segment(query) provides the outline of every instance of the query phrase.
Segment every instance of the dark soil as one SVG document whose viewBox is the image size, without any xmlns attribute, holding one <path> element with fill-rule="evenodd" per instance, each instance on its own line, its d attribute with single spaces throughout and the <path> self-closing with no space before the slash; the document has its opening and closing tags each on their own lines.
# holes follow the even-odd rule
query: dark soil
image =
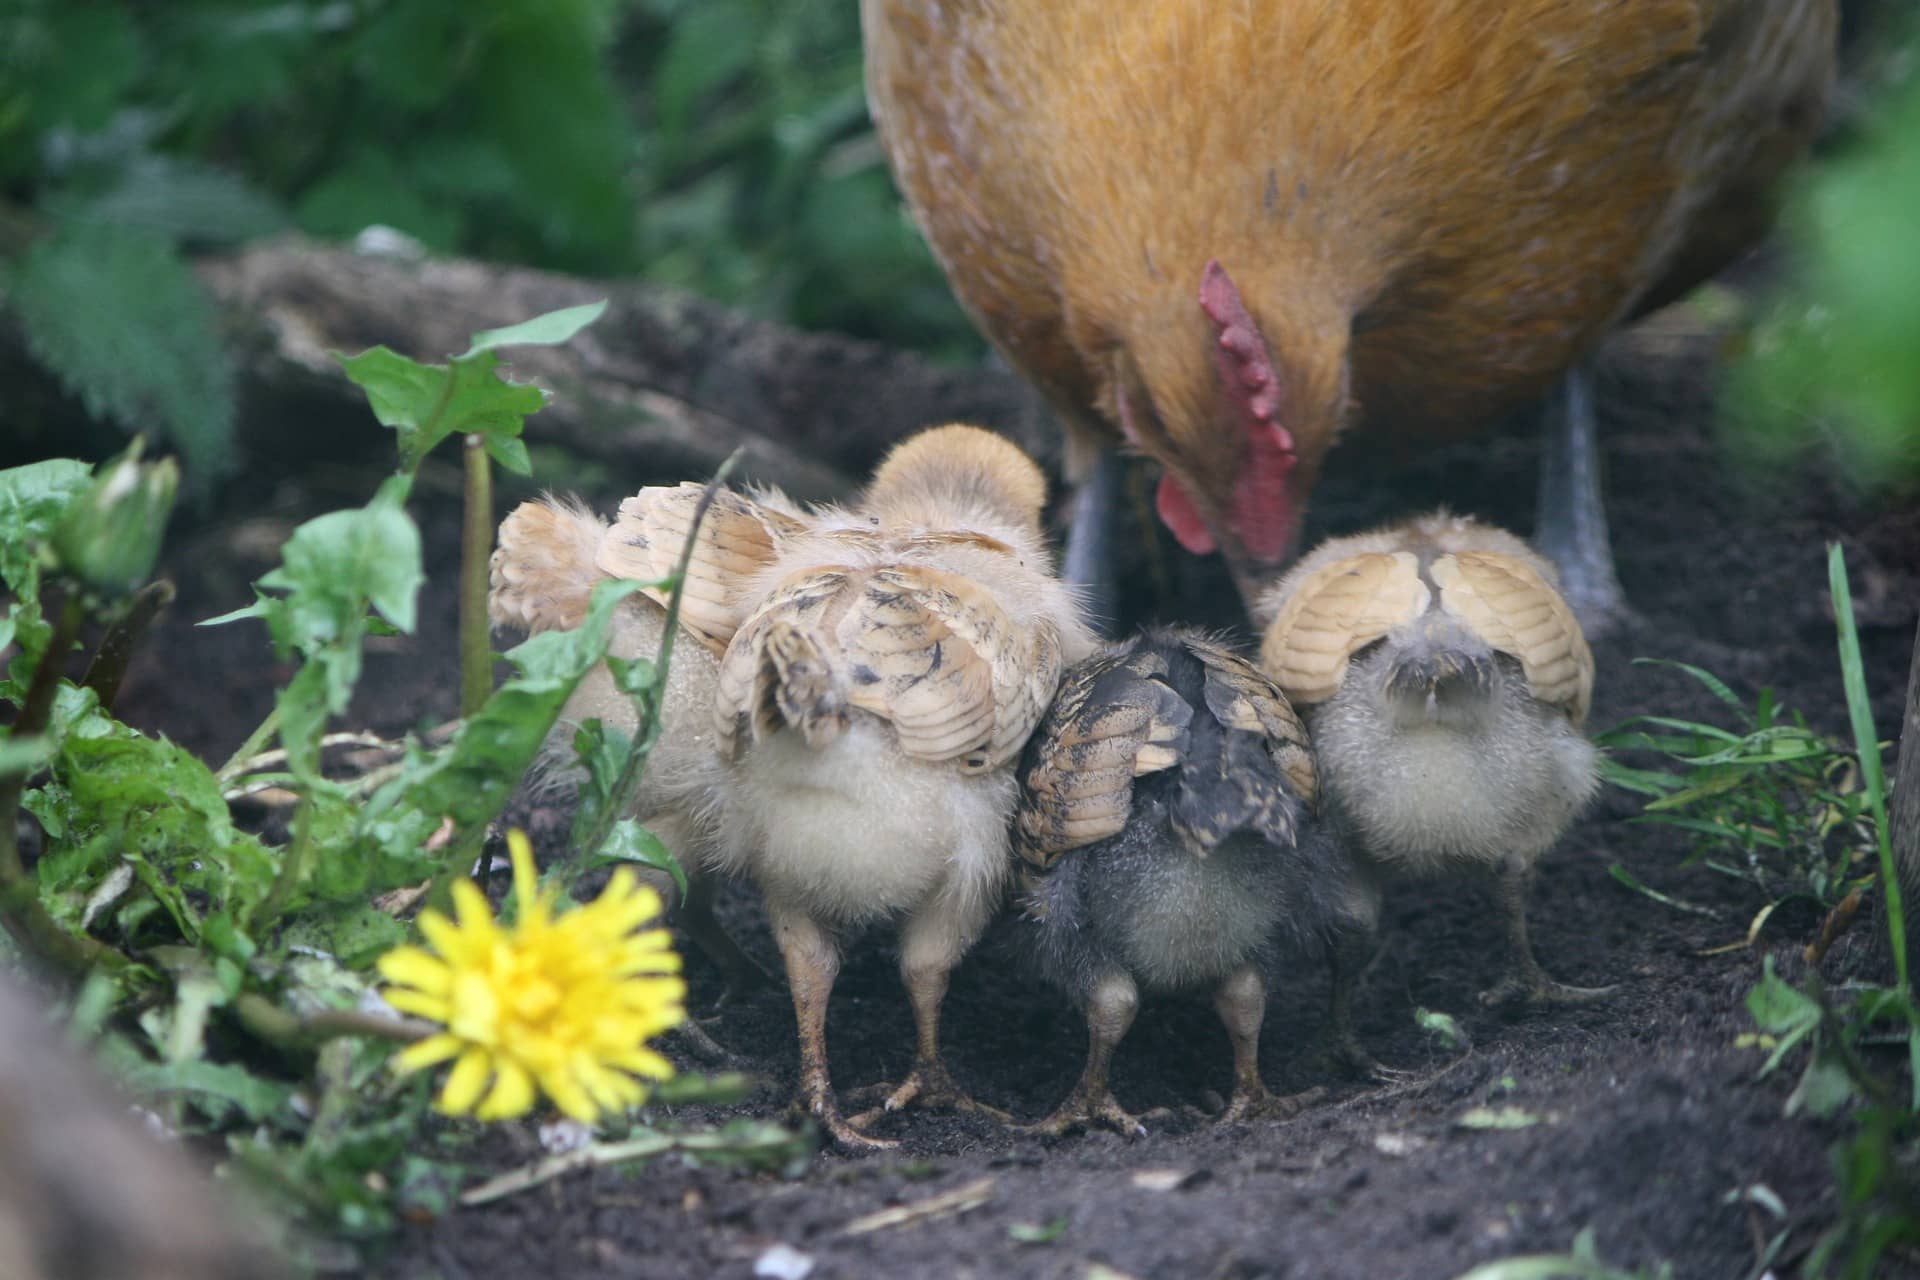
<svg viewBox="0 0 1920 1280">
<path fill-rule="evenodd" d="M 1283 979 L 1264 1031 L 1264 1074 L 1277 1091 L 1327 1086 L 1328 1096 L 1296 1119 L 1219 1129 L 1205 1120 L 1228 1083 L 1227 1039 L 1204 1005 L 1149 1006 L 1120 1050 L 1113 1083 L 1124 1106 L 1173 1110 L 1140 1141 L 1099 1134 L 1054 1141 L 1014 1135 L 985 1120 L 910 1113 L 880 1126 L 904 1141 L 898 1154 L 855 1160 L 824 1152 L 796 1179 L 662 1162 L 647 1170 L 587 1174 L 406 1230 L 373 1274 L 415 1278 L 749 1276 L 762 1252 L 782 1241 L 814 1259 L 814 1276 L 1087 1276 L 1095 1263 L 1136 1277 L 1448 1277 L 1507 1254 L 1562 1250 L 1587 1226 L 1616 1265 L 1672 1263 L 1677 1277 L 1738 1277 L 1754 1268 L 1756 1221 L 1729 1193 L 1763 1183 L 1786 1204 L 1800 1250 L 1834 1214 L 1825 1129 L 1781 1114 L 1790 1078 L 1758 1081 L 1742 999 L 1761 969 L 1756 951 L 1701 952 L 1740 939 L 1757 901 L 1712 871 L 1679 868 L 1684 846 L 1665 830 L 1628 824 L 1633 798 L 1611 793 L 1545 862 L 1531 908 L 1538 953 L 1557 978 L 1581 984 L 1618 983 L 1614 997 L 1575 1012 L 1486 1013 L 1474 997 L 1498 976 L 1500 954 L 1487 903 L 1475 885 L 1406 885 L 1390 897 L 1382 954 L 1363 991 L 1359 1030 L 1380 1058 L 1418 1073 L 1410 1085 L 1363 1088 L 1321 1067 L 1316 1040 L 1326 978 L 1309 969 Z M 1629 662 L 1652 655 L 1700 662 L 1749 695 L 1766 684 L 1823 730 L 1846 733 L 1823 560 L 1829 538 L 1848 547 L 1878 724 L 1896 726 L 1920 585 L 1920 517 L 1910 504 L 1863 508 L 1812 471 L 1750 487 L 1730 474 L 1711 427 L 1713 342 L 1668 324 L 1616 342 L 1602 380 L 1615 547 L 1636 618 L 1598 643 L 1597 729 L 1645 711 L 1711 719 L 1715 704 L 1681 674 Z M 359 471 L 293 477 L 177 546 L 170 565 L 183 594 L 122 696 L 128 717 L 219 758 L 265 713 L 278 672 L 257 628 L 193 629 L 191 622 L 238 605 L 293 521 L 371 492 L 380 462 Z M 991 936 L 956 976 L 944 1028 L 954 1073 L 982 1099 L 1034 1120 L 1059 1100 L 1079 1070 L 1085 1035 L 1074 1011 L 1016 970 Z M 1310 538 L 1444 500 L 1524 530 L 1531 527 L 1536 444 L 1518 428 L 1391 466 L 1361 440 L 1345 446 L 1319 497 Z M 396 732 L 450 714 L 454 693 L 452 571 L 458 518 L 451 483 L 429 484 L 422 509 L 433 571 L 417 638 L 377 642 L 352 722 Z M 911 1061 L 910 1022 L 885 935 L 855 943 L 834 997 L 831 1057 L 842 1089 L 900 1075 Z M 696 956 L 690 963 L 696 1011 L 767 1085 L 743 1111 L 778 1113 L 794 1080 L 795 1035 L 784 990 L 753 991 L 713 1011 L 719 984 Z M 1208 622 L 1231 620 L 1225 580 L 1182 561 L 1175 596 L 1155 602 L 1146 565 L 1136 609 Z M 853 1219 L 986 1180 L 984 1203 L 958 1214 L 850 1235 Z M 771 967 L 777 962 L 749 894 L 734 889 L 723 908 L 746 947 Z M 1719 913 L 1718 920 L 1675 912 L 1625 889 L 1607 873 L 1610 864 Z M 1483 1102 L 1524 1107 L 1539 1123 L 1509 1132 L 1461 1129 L 1458 1117 Z M 487 1137 L 478 1148 L 499 1169 L 540 1155 L 531 1124 Z M 1465 1051 L 1443 1049 L 1414 1023 L 1417 1008 L 1450 1012 L 1472 1038 Z M 553 852 L 566 815 L 519 806 L 510 816 Z M 1817 919 L 1806 912 L 1769 932 L 1788 971 Z M 1059 1224 L 1050 1241 L 1021 1244 L 1014 1228 Z M 1170 1169 L 1178 1186 L 1151 1190 L 1135 1175 Z M 623 487 L 664 479 L 638 463 Z"/>
</svg>

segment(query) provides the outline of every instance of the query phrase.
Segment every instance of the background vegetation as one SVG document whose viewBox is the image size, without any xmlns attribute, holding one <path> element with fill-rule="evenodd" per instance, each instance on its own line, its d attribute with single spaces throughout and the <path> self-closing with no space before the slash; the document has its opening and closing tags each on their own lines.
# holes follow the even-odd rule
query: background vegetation
<svg viewBox="0 0 1920 1280">
<path fill-rule="evenodd" d="M 293 230 L 349 238 L 371 225 L 391 227 L 431 249 L 602 276 L 633 275 L 688 288 L 800 326 L 826 327 L 954 357 L 981 349 L 894 195 L 864 109 L 856 6 L 766 0 L 226 0 L 17 0 L 0 13 L 0 297 L 41 361 L 99 417 L 156 433 L 183 456 L 188 485 L 202 490 L 222 472 L 234 426 L 233 374 L 210 308 L 181 255 Z M 0 429 L 32 430 L 32 422 L 0 420 Z"/>
</svg>

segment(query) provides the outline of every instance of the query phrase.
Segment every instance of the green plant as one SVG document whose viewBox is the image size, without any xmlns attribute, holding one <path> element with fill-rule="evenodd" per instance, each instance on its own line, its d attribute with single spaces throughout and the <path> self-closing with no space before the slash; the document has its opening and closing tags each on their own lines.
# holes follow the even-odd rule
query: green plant
<svg viewBox="0 0 1920 1280">
<path fill-rule="evenodd" d="M 1695 859 L 1755 886 L 1767 901 L 1749 931 L 1749 943 L 1782 895 L 1805 894 L 1832 908 L 1822 938 L 1806 949 L 1807 973 L 1798 985 L 1781 976 L 1770 954 L 1745 1004 L 1761 1034 L 1750 1040 L 1770 1050 L 1758 1074 L 1765 1078 L 1804 1049 L 1799 1078 L 1785 1103 L 1785 1113 L 1841 1122 L 1844 1134 L 1832 1149 L 1839 1213 L 1808 1254 L 1804 1275 L 1862 1280 L 1875 1274 L 1889 1249 L 1920 1247 L 1920 1013 L 1912 997 L 1902 898 L 1889 836 L 1881 745 L 1873 725 L 1844 559 L 1838 544 L 1829 547 L 1829 586 L 1835 607 L 1840 665 L 1853 739 L 1849 746 L 1812 733 L 1798 717 L 1786 718 L 1766 692 L 1751 710 L 1721 681 L 1699 668 L 1681 667 L 1733 711 L 1736 731 L 1662 717 L 1643 717 L 1608 736 L 1609 746 L 1654 751 L 1682 768 L 1650 771 L 1609 763 L 1610 781 L 1653 798 L 1642 820 L 1675 824 L 1695 836 Z M 1858 914 L 1857 894 L 1883 894 L 1893 965 L 1892 984 L 1853 982 L 1829 987 L 1819 967 L 1835 932 Z M 1904 1070 L 1884 1066 L 1882 1049 L 1898 1046 Z M 1769 1246 L 1770 1256 L 1781 1249 L 1784 1233 Z M 1540 1271 L 1481 1276 L 1558 1274 Z"/>
<path fill-rule="evenodd" d="M 1802 716 L 1778 704 L 1772 689 L 1763 689 L 1751 707 L 1714 674 L 1684 663 L 1638 658 L 1635 665 L 1670 666 L 1698 683 L 1726 708 L 1731 728 L 1663 716 L 1636 716 L 1597 739 L 1614 754 L 1603 762 L 1602 775 L 1612 785 L 1651 798 L 1634 822 L 1672 826 L 1688 833 L 1693 847 L 1688 859 L 1751 887 L 1760 904 L 1749 930 L 1752 937 L 1784 900 L 1803 896 L 1825 910 L 1873 881 L 1875 816 L 1861 757 L 1855 747 L 1810 730 Z M 1611 873 L 1630 887 L 1678 909 L 1714 914 L 1645 885 L 1618 864 Z M 1629 752 L 1651 753 L 1661 767 L 1637 767 L 1616 757 Z M 1878 749 L 1870 763 L 1879 770 Z"/>
<path fill-rule="evenodd" d="M 484 335 L 448 366 L 422 366 L 381 351 L 342 361 L 398 435 L 403 466 L 365 506 L 321 515 L 295 530 L 252 605 L 213 622 L 259 619 L 279 654 L 298 665 L 259 732 L 222 768 L 117 721 L 91 673 L 76 684 L 65 676 L 83 621 L 136 618 L 151 594 L 139 586 L 171 498 L 168 467 L 131 456 L 99 468 L 65 460 L 0 472 L 0 574 L 12 596 L 0 633 L 18 649 L 0 696 L 20 709 L 0 738 L 0 919 L 24 956 L 67 980 L 73 1023 L 105 1063 L 176 1128 L 225 1138 L 235 1163 L 290 1214 L 337 1237 L 377 1236 L 403 1211 L 427 1207 L 459 1181 L 458 1152 L 420 1148 L 426 1091 L 386 1071 L 389 1048 L 430 1030 L 381 1006 L 371 980 L 372 963 L 407 938 L 406 905 L 469 874 L 484 836 L 545 741 L 575 685 L 606 655 L 612 611 L 641 583 L 601 583 L 579 629 L 537 635 L 506 655 L 514 674 L 493 690 L 482 613 L 478 619 L 484 696 L 453 726 L 387 748 L 392 762 L 355 777 L 327 768 L 328 724 L 347 707 L 369 634 L 412 630 L 422 577 L 420 535 L 405 507 L 413 468 L 438 441 L 458 433 L 478 442 L 467 453 L 523 465 L 520 428 L 545 397 L 498 374 L 498 347 L 566 340 L 598 312 L 582 307 Z M 228 801 L 266 783 L 295 798 L 283 843 L 235 823 Z M 577 851 L 560 875 L 599 860 L 643 860 L 678 870 L 660 844 L 621 830 Z M 620 679 L 649 723 L 665 656 L 620 664 Z M 611 775 L 633 784 L 652 740 L 647 732 L 619 744 Z M 794 1158 L 793 1135 L 762 1125 L 741 1138 L 754 1150 Z M 23 807 L 39 826 L 36 857 L 20 847 L 16 817 Z M 728 1139 L 684 1136 L 693 1147 L 729 1149 Z M 121 554 L 131 529 L 145 565 Z M 625 791 L 611 790 L 603 804 L 623 812 Z M 675 1096 L 700 1097 L 697 1080 Z"/>
<path fill-rule="evenodd" d="M 1810 171 L 1790 202 L 1784 228 L 1793 257 L 1788 287 L 1780 290 L 1754 336 L 1752 358 L 1736 373 L 1728 422 L 1741 456 L 1779 465 L 1802 455 L 1814 441 L 1826 445 L 1857 484 L 1878 490 L 1920 479 L 1920 364 L 1912 355 L 1920 345 L 1920 255 L 1911 236 L 1911 211 L 1920 204 L 1920 78 L 1910 75 L 1916 29 L 1909 20 L 1885 42 L 1885 70 L 1856 140 L 1841 154 Z"/>
<path fill-rule="evenodd" d="M 1556 1255 L 1528 1255 L 1512 1257 L 1481 1265 L 1459 1276 L 1456 1280 L 1674 1280 L 1673 1268 L 1668 1264 L 1626 1270 L 1607 1263 L 1599 1256 L 1594 1229 L 1587 1226 L 1576 1234 L 1568 1253 Z"/>
</svg>

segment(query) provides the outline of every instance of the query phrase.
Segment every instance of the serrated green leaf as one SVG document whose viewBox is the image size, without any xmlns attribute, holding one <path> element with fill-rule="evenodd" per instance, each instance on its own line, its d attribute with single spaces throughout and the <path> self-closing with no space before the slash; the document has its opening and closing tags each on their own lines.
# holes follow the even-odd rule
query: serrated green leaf
<svg viewBox="0 0 1920 1280">
<path fill-rule="evenodd" d="M 37 600 L 32 588 L 37 581 L 34 556 L 36 545 L 46 540 L 67 506 L 91 484 L 91 465 L 71 459 L 52 459 L 0 471 L 0 577 L 13 592 Z"/>
<path fill-rule="evenodd" d="M 554 346 L 563 345 L 601 317 L 607 307 L 607 299 L 551 311 L 513 325 L 479 332 L 473 335 L 469 349 L 456 360 L 468 359 L 482 352 L 520 345 Z"/>
<path fill-rule="evenodd" d="M 143 155 L 121 169 L 114 184 L 98 194 L 57 198 L 48 203 L 48 212 L 65 221 L 111 225 L 161 236 L 170 241 L 191 244 L 230 244 L 280 233 L 288 224 L 288 216 L 277 202 L 237 174 L 173 156 Z"/>
<path fill-rule="evenodd" d="M 217 332 L 215 311 L 192 272 L 162 237 L 109 225 L 73 223 L 38 241 L 26 253 L 9 281 L 8 300 L 21 319 L 31 350 L 95 416 L 113 419 L 130 430 L 162 435 L 184 457 L 189 485 L 201 489 L 233 467 L 234 375 Z"/>
<path fill-rule="evenodd" d="M 361 902 L 346 902 L 312 909 L 302 913 L 280 937 L 288 947 L 299 946 L 327 953 L 348 969 L 363 969 L 382 953 L 406 941 L 408 929 L 392 915 Z"/>
<path fill-rule="evenodd" d="M 159 1063 L 134 1056 L 131 1049 L 109 1056 L 106 1065 L 128 1091 L 145 1097 L 186 1096 L 215 1118 L 231 1108 L 253 1123 L 291 1120 L 292 1086 L 261 1078 L 236 1065 L 193 1059 L 171 1063 Z"/>
<path fill-rule="evenodd" d="M 635 820 L 627 817 L 614 823 L 604 844 L 589 859 L 587 865 L 600 866 L 621 863 L 630 863 L 645 866 L 666 872 L 672 879 L 683 902 L 689 890 L 685 873 L 678 859 L 654 834 Z"/>
<path fill-rule="evenodd" d="M 497 375 L 498 357 L 488 350 L 446 365 L 424 365 L 379 346 L 354 357 L 334 355 L 352 380 L 364 389 L 379 422 L 396 430 L 403 469 L 410 472 L 441 442 L 453 434 L 517 436 L 527 418 L 546 404 L 545 394 L 534 385 L 509 383 Z"/>
<path fill-rule="evenodd" d="M 517 669 L 443 749 L 430 753 L 411 749 L 398 776 L 370 796 L 360 819 L 360 857 L 340 861 L 347 869 L 368 868 L 381 888 L 420 879 L 421 870 L 433 868 L 432 856 L 420 853 L 425 840 L 447 816 L 463 831 L 478 830 L 498 814 L 541 749 L 566 701 L 582 678 L 605 656 L 613 611 L 639 584 L 609 580 L 594 587 L 585 619 L 577 629 L 537 634 L 504 655 Z"/>
</svg>

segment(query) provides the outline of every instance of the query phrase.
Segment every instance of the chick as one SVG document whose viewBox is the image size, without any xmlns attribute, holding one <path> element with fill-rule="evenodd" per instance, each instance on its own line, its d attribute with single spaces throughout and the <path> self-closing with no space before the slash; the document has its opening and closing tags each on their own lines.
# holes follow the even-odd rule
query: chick
<svg viewBox="0 0 1920 1280">
<path fill-rule="evenodd" d="M 814 512 L 810 531 L 784 543 L 747 591 L 761 602 L 735 635 L 718 669 L 717 729 L 721 754 L 730 762 L 723 855 L 759 883 L 786 968 L 800 1036 L 800 1099 L 842 1147 L 887 1146 L 842 1117 L 830 1081 L 824 1036 L 828 999 L 840 965 L 841 931 L 873 920 L 899 920 L 900 966 L 916 1023 L 916 1059 L 910 1075 L 884 1100 L 887 1112 L 914 1102 L 985 1111 L 954 1087 L 940 1056 L 937 1025 L 949 975 L 1000 901 L 1010 872 L 1009 827 L 1015 796 L 1011 765 L 1049 703 L 1064 665 L 1090 653 L 1094 643 L 1070 591 L 1055 578 L 1040 524 L 1046 485 L 1039 468 L 1013 444 L 978 428 L 946 425 L 911 437 L 890 452 L 855 506 Z"/>
<path fill-rule="evenodd" d="M 705 870 L 718 861 L 718 797 L 725 770 L 716 751 L 712 711 L 717 685 L 718 659 L 743 611 L 732 590 L 746 573 L 769 560 L 775 540 L 802 527 L 800 515 L 777 490 L 751 500 L 721 489 L 703 519 L 681 602 L 680 629 L 662 692 L 659 731 L 633 812 L 679 860 L 689 882 L 688 900 L 678 906 L 676 923 L 739 987 L 765 978 L 718 924 L 711 909 L 716 880 Z M 580 625 L 593 587 L 611 576 L 657 581 L 674 571 L 704 487 L 685 483 L 677 488 L 649 488 L 626 500 L 612 527 L 574 500 L 545 499 L 520 505 L 501 524 L 491 566 L 490 614 L 495 627 L 530 634 Z M 636 708 L 602 663 L 589 672 L 568 701 L 543 754 L 537 785 L 560 790 L 579 782 L 571 743 L 579 726 L 591 718 L 631 736 L 637 726 Z M 609 652 L 619 658 L 655 657 L 665 632 L 665 594 L 655 588 L 624 600 L 615 614 Z M 661 875 L 655 885 L 671 902 L 674 884 Z"/>
<path fill-rule="evenodd" d="M 1525 914 L 1528 884 L 1537 859 L 1557 841 L 1597 789 L 1597 752 L 1581 731 L 1592 698 L 1593 660 L 1579 624 L 1557 589 L 1552 565 L 1508 532 L 1441 511 L 1371 533 L 1329 541 L 1302 560 L 1264 601 L 1273 619 L 1264 636 L 1261 666 L 1306 714 L 1315 746 L 1328 813 L 1372 880 L 1376 921 L 1379 885 L 1388 878 L 1466 869 L 1494 874 L 1510 947 L 1510 974 L 1481 998 L 1490 1003 L 1521 995 L 1532 1001 L 1579 1001 L 1605 993 L 1556 983 L 1541 969 L 1529 945 Z M 1350 999 L 1361 956 L 1350 950 L 1336 956 L 1334 1020 L 1340 1050 L 1355 1065 L 1372 1065 L 1351 1038 Z"/>
<path fill-rule="evenodd" d="M 1293 1113 L 1302 1099 L 1274 1097 L 1260 1079 L 1256 1051 L 1267 998 L 1261 960 L 1277 936 L 1316 948 L 1326 935 L 1359 923 L 1349 865 L 1309 811 L 1315 797 L 1315 771 L 1305 732 L 1282 692 L 1246 661 L 1194 631 L 1168 628 L 1126 640 L 1072 670 L 1022 760 L 1014 843 L 1022 874 L 1020 937 L 1042 974 L 1082 1007 L 1090 1032 L 1086 1068 L 1071 1094 L 1037 1129 L 1056 1134 L 1101 1122 L 1132 1135 L 1145 1130 L 1113 1097 L 1107 1079 L 1110 1056 L 1132 1023 L 1142 993 L 1210 992 L 1233 1047 L 1233 1087 L 1222 1121 Z"/>
</svg>

